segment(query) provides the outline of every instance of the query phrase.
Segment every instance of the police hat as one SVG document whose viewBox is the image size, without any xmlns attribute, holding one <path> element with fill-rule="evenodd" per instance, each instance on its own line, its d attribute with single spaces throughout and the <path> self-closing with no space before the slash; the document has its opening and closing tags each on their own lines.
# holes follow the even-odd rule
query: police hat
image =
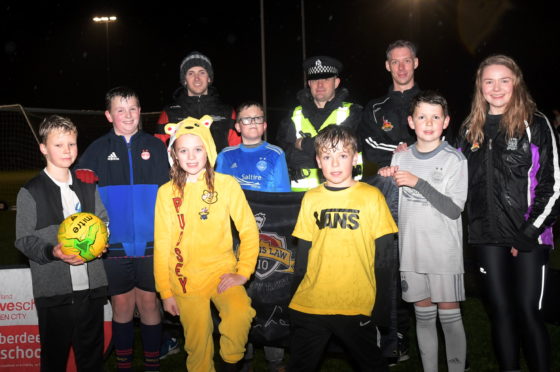
<svg viewBox="0 0 560 372">
<path fill-rule="evenodd" d="M 334 58 L 327 56 L 316 56 L 306 59 L 303 63 L 303 68 L 306 74 L 308 80 L 314 80 L 327 78 L 335 76 L 338 76 L 343 67 L 341 62 Z"/>
</svg>

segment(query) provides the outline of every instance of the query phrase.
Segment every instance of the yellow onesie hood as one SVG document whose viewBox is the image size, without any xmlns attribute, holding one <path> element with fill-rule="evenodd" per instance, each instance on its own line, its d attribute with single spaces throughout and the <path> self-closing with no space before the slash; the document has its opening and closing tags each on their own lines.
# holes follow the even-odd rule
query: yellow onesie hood
<svg viewBox="0 0 560 372">
<path fill-rule="evenodd" d="M 205 147 L 208 159 L 212 167 L 214 167 L 217 156 L 215 144 L 210 131 L 210 127 L 213 121 L 211 116 L 206 115 L 199 119 L 196 119 L 192 117 L 189 117 L 178 123 L 169 123 L 165 125 L 165 132 L 170 135 L 171 135 L 168 147 L 168 158 L 171 165 L 173 165 L 173 160 L 171 153 L 172 146 L 176 139 L 185 134 L 191 134 L 200 137 Z"/>
</svg>

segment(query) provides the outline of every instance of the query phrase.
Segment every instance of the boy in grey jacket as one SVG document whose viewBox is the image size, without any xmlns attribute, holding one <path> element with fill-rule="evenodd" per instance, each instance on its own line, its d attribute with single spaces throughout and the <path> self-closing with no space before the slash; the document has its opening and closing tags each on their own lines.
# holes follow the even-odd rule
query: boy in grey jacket
<svg viewBox="0 0 560 372">
<path fill-rule="evenodd" d="M 16 238 L 15 245 L 29 260 L 32 278 L 33 292 L 38 315 L 41 350 L 41 371 L 65 371 L 70 348 L 74 349 L 78 371 L 101 371 L 103 367 L 103 307 L 106 301 L 107 279 L 102 261 L 97 259 L 84 263 L 80 256 L 64 254 L 57 240 L 57 233 L 60 223 L 71 214 L 78 212 L 91 212 L 108 223 L 107 214 L 94 184 L 82 183 L 69 169 L 77 156 L 77 128 L 69 119 L 53 115 L 42 121 L 39 129 L 40 151 L 45 157 L 47 165 L 41 172 L 22 187 L 17 195 Z"/>
</svg>

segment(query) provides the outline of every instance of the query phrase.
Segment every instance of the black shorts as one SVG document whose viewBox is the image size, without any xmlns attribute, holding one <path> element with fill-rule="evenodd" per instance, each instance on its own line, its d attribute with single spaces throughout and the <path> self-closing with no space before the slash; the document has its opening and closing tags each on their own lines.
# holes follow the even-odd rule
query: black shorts
<svg viewBox="0 0 560 372">
<path fill-rule="evenodd" d="M 136 287 L 144 291 L 155 292 L 155 284 L 153 262 L 153 256 L 146 257 L 118 258 L 107 258 L 103 260 L 108 280 L 108 295 L 111 296 L 126 293 Z"/>
</svg>

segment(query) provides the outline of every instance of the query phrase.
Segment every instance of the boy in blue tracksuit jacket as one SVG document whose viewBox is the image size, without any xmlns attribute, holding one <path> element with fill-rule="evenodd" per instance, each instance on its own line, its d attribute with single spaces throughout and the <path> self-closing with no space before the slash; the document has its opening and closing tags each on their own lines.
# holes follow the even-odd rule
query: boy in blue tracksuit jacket
<svg viewBox="0 0 560 372">
<path fill-rule="evenodd" d="M 153 271 L 153 227 L 155 203 L 158 187 L 169 180 L 168 169 L 167 152 L 163 143 L 156 138 L 138 129 L 140 121 L 140 107 L 137 94 L 128 88 L 118 87 L 110 90 L 106 95 L 106 119 L 114 125 L 110 132 L 94 141 L 80 158 L 76 173 L 82 180 L 92 182 L 97 181 L 101 198 L 107 209 L 111 222 L 108 254 L 104 260 L 109 283 L 108 291 L 110 296 L 113 310 L 113 334 L 119 370 L 126 370 L 132 367 L 132 349 L 134 336 L 133 325 L 133 316 L 135 307 L 139 309 L 146 371 L 158 370 L 161 333 L 161 319 L 158 301 L 155 290 Z"/>
</svg>

